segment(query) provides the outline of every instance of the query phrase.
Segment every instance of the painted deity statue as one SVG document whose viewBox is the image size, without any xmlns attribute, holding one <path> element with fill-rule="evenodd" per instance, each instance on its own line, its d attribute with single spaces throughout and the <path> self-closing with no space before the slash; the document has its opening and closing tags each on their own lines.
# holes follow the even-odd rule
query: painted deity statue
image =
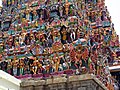
<svg viewBox="0 0 120 90">
<path fill-rule="evenodd" d="M 10 61 L 8 61 L 7 70 L 8 73 L 12 75 L 12 62 Z"/>
<path fill-rule="evenodd" d="M 76 57 L 76 62 L 80 60 L 82 56 L 82 49 L 83 49 L 82 45 L 79 44 L 76 48 L 76 52 L 75 59 Z"/>
<path fill-rule="evenodd" d="M 66 15 L 68 15 L 69 11 L 70 2 L 69 4 L 68 0 L 66 0 L 65 7 Z"/>
<path fill-rule="evenodd" d="M 52 47 L 53 51 L 59 51 L 63 49 L 62 42 L 61 44 L 60 38 L 60 34 L 58 30 L 54 29 L 53 29 L 51 33 L 52 34 L 54 43 L 53 43 Z"/>
<path fill-rule="evenodd" d="M 60 61 L 60 59 L 57 53 L 55 53 L 53 58 L 54 64 L 55 72 L 57 72 L 59 67 Z"/>
<path fill-rule="evenodd" d="M 19 74 L 20 72 L 20 75 L 23 75 L 24 71 L 24 63 L 22 59 L 21 58 L 19 66 L 20 70 Z"/>
<path fill-rule="evenodd" d="M 59 40 L 60 38 L 60 34 L 58 30 L 56 29 L 52 29 L 51 34 L 53 36 L 53 40 L 54 42 Z"/>
<path fill-rule="evenodd" d="M 66 44 L 67 42 L 67 34 L 66 27 L 64 26 L 62 26 L 60 32 L 61 36 L 61 40 L 62 44 Z"/>
<path fill-rule="evenodd" d="M 17 73 L 17 69 L 18 61 L 16 56 L 14 56 L 14 58 L 12 62 L 13 70 L 13 75 L 16 76 L 18 72 Z"/>
<path fill-rule="evenodd" d="M 38 61 L 35 57 L 35 59 L 32 66 L 32 70 L 33 74 L 37 74 L 37 68 L 38 70 L 37 63 Z"/>
</svg>

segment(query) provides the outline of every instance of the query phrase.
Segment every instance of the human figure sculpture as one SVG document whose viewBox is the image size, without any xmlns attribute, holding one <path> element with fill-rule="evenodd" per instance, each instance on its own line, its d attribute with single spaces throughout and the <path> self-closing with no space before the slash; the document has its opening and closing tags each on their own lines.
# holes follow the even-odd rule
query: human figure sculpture
<svg viewBox="0 0 120 90">
<path fill-rule="evenodd" d="M 66 0 L 65 5 L 65 11 L 67 16 L 69 12 L 69 10 L 70 2 L 69 4 L 68 0 Z"/>
<path fill-rule="evenodd" d="M 37 63 L 38 62 L 36 58 L 35 59 L 33 62 L 32 69 L 33 74 L 37 74 L 37 68 L 38 70 Z"/>
<path fill-rule="evenodd" d="M 24 63 L 22 59 L 21 58 L 19 66 L 20 72 L 19 71 L 20 75 L 22 75 L 24 74 Z"/>
<path fill-rule="evenodd" d="M 17 68 L 18 62 L 17 57 L 15 55 L 14 58 L 12 62 L 13 70 L 13 75 L 16 76 L 17 76 L 17 72 L 18 74 L 17 70 L 18 66 Z"/>
<path fill-rule="evenodd" d="M 64 26 L 62 26 L 60 32 L 61 36 L 61 40 L 62 44 L 66 44 L 67 42 L 67 34 L 66 27 Z"/>
<path fill-rule="evenodd" d="M 7 71 L 11 76 L 12 74 L 12 62 L 10 61 L 8 61 L 7 70 Z"/>
<path fill-rule="evenodd" d="M 55 72 L 58 72 L 59 65 L 60 63 L 60 59 L 58 55 L 56 54 L 58 53 L 55 53 L 53 59 L 54 62 Z"/>
</svg>

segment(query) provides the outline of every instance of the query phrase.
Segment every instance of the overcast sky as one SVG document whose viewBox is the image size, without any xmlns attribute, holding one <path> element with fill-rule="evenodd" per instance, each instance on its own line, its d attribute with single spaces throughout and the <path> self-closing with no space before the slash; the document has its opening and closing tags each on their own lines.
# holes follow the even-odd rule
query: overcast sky
<svg viewBox="0 0 120 90">
<path fill-rule="evenodd" d="M 120 0 L 106 0 L 106 5 L 108 8 L 108 10 L 112 18 L 112 22 L 114 23 L 115 29 L 118 35 L 120 35 Z"/>
<path fill-rule="evenodd" d="M 120 25 L 120 9 L 119 11 L 120 7 L 120 0 L 105 0 L 106 6 L 108 7 L 108 11 L 109 11 L 112 18 L 112 22 L 114 23 L 115 29 L 118 35 L 120 35 L 120 29 L 119 31 Z M 3 0 L 0 0 L 0 6 L 2 2 L 2 1 Z"/>
<path fill-rule="evenodd" d="M 0 0 L 0 5 L 2 5 L 2 0 Z"/>
</svg>

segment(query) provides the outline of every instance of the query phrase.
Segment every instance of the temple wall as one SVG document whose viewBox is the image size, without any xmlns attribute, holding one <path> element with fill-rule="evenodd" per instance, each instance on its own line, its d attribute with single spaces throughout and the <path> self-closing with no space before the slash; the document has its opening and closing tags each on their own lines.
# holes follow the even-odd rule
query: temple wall
<svg viewBox="0 0 120 90">
<path fill-rule="evenodd" d="M 55 77 L 54 79 L 54 76 L 51 80 L 51 78 L 44 80 L 36 79 L 24 80 L 21 84 L 21 89 L 19 90 L 107 90 L 105 86 L 97 79 L 96 80 L 95 76 L 90 75 L 86 74 L 87 75 L 70 76 L 66 77 L 67 76 L 61 77 Z"/>
<path fill-rule="evenodd" d="M 5 72 L 1 70 L 0 71 L 0 90 L 19 90 L 20 89 L 20 85 L 21 81 L 12 76 Z"/>
</svg>

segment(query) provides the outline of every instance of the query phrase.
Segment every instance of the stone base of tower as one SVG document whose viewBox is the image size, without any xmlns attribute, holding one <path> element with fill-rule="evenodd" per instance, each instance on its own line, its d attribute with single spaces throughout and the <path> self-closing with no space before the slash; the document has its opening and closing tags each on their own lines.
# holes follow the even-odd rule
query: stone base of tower
<svg viewBox="0 0 120 90">
<path fill-rule="evenodd" d="M 19 90 L 107 90 L 107 88 L 93 75 L 85 74 L 87 75 L 68 76 L 64 75 L 63 77 L 56 77 L 50 78 L 45 80 L 35 79 L 22 80 L 21 87 L 21 89 Z"/>
</svg>

